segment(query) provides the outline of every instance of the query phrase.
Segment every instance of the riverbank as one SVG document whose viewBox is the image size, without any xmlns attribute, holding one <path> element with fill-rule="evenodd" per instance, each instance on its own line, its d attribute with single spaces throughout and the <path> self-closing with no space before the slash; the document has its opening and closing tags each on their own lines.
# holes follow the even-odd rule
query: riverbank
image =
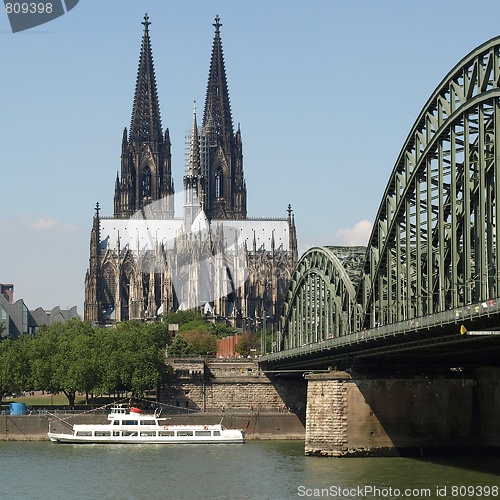
<svg viewBox="0 0 500 500">
<path fill-rule="evenodd" d="M 169 425 L 182 424 L 218 424 L 223 417 L 223 425 L 228 428 L 245 429 L 245 436 L 247 440 L 305 440 L 305 430 L 299 418 L 294 413 L 262 412 L 255 412 L 233 413 L 227 411 L 223 413 L 200 413 L 185 415 L 163 415 Z M 107 415 L 101 414 L 70 414 L 59 416 L 61 420 L 48 414 L 32 415 L 0 415 L 0 441 L 47 441 L 49 428 L 54 432 L 71 432 L 71 425 L 75 424 L 96 423 L 107 423 Z"/>
</svg>

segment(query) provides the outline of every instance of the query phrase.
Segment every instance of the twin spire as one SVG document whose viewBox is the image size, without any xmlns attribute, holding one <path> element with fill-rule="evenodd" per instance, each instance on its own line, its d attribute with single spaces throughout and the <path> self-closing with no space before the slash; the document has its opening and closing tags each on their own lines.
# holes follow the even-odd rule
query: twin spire
<svg viewBox="0 0 500 500">
<path fill-rule="evenodd" d="M 147 12 L 142 23 L 144 27 L 133 107 L 129 139 L 138 143 L 144 143 L 158 140 L 162 132 L 160 111 L 149 30 L 150 22 Z M 220 18 L 217 14 L 214 24 L 215 30 L 206 95 L 205 109 L 203 119 L 203 126 L 208 128 L 213 140 L 218 137 L 223 139 L 225 146 L 229 146 L 228 141 L 232 141 L 234 134 L 228 88 L 225 69 L 220 31 Z"/>
<path fill-rule="evenodd" d="M 196 108 L 193 114 L 193 125 L 187 174 L 193 188 L 199 188 L 192 198 L 205 207 L 208 219 L 246 219 L 246 190 L 243 172 L 243 158 L 240 132 L 234 133 L 220 32 L 220 19 L 217 15 L 213 26 L 215 27 L 202 127 L 198 130 Z M 128 217 L 150 204 L 174 193 L 171 171 L 171 149 L 168 130 L 163 134 L 149 29 L 150 23 L 147 13 L 142 22 L 144 26 L 129 135 L 124 131 L 122 146 L 122 166 L 121 177 L 117 176 L 115 191 L 115 217 Z M 173 200 L 165 215 L 156 215 L 162 218 L 173 217 Z M 198 182 L 194 182 L 193 176 L 198 177 Z"/>
</svg>

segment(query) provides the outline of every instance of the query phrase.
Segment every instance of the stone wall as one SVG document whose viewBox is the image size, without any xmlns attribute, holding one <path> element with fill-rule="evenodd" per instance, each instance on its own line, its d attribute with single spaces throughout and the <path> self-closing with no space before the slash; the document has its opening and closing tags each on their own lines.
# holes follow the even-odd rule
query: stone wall
<svg viewBox="0 0 500 500">
<path fill-rule="evenodd" d="M 164 422 L 168 424 L 215 424 L 221 421 L 225 427 L 230 428 L 245 429 L 245 440 L 272 439 L 292 439 L 303 440 L 305 432 L 300 419 L 294 413 L 281 413 L 275 412 L 207 413 L 202 413 L 186 415 L 169 415 Z M 52 416 L 46 415 L 28 415 L 16 416 L 0 415 L 0 441 L 49 441 L 47 433 L 49 429 L 54 432 L 71 433 L 71 427 L 66 423 Z M 106 414 L 99 413 L 95 414 L 61 415 L 70 424 L 108 423 Z"/>
<path fill-rule="evenodd" d="M 33 441 L 48 440 L 47 431 L 71 433 L 71 429 L 70 425 L 77 423 L 89 424 L 94 423 L 107 423 L 107 416 L 101 412 L 96 414 L 72 414 L 62 415 L 58 418 L 47 414 L 33 415 L 0 415 L 0 441 Z M 64 419 L 68 423 L 63 423 Z"/>
<path fill-rule="evenodd" d="M 189 377 L 185 377 L 188 369 L 183 360 L 172 362 L 176 376 L 170 383 L 166 385 L 162 393 L 161 402 L 167 405 L 173 410 L 178 409 L 204 411 L 211 411 L 225 409 L 248 410 L 252 408 L 256 411 L 261 410 L 271 410 L 276 411 L 280 408 L 285 407 L 299 414 L 304 414 L 306 395 L 306 383 L 303 378 L 285 379 L 269 378 L 259 368 L 257 362 L 244 360 L 236 361 L 215 360 L 206 363 L 201 377 L 199 368 Z M 192 367 L 194 362 L 190 361 Z"/>
<path fill-rule="evenodd" d="M 422 378 L 418 379 L 354 378 L 343 371 L 308 376 L 305 454 L 335 456 L 392 455 L 431 452 L 429 451 L 498 447 L 500 443 L 500 433 L 498 429 L 500 392 L 495 374 L 489 372 L 474 378 Z"/>
<path fill-rule="evenodd" d="M 332 379 L 321 376 L 309 377 L 307 392 L 306 423 L 306 453 L 338 456 L 348 447 L 347 424 L 347 410 L 348 400 L 347 395 L 349 387 L 347 374 L 337 373 L 337 379 Z"/>
</svg>

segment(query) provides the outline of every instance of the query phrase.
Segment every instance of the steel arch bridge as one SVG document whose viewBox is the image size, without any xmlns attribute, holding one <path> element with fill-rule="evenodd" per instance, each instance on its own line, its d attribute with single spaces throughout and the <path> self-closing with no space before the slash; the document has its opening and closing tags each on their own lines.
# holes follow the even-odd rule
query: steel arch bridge
<svg viewBox="0 0 500 500">
<path fill-rule="evenodd" d="M 441 323 L 484 314 L 498 314 L 500 308 L 500 253 L 498 221 L 500 217 L 500 36 L 480 46 L 459 62 L 440 83 L 423 108 L 409 134 L 396 161 L 377 213 L 368 245 L 360 259 L 353 254 L 345 257 L 346 249 L 314 248 L 305 253 L 298 263 L 292 277 L 283 310 L 278 350 L 284 351 L 315 343 L 334 343 L 330 339 L 347 338 L 383 327 L 386 332 L 406 331 L 427 325 L 438 318 Z"/>
</svg>

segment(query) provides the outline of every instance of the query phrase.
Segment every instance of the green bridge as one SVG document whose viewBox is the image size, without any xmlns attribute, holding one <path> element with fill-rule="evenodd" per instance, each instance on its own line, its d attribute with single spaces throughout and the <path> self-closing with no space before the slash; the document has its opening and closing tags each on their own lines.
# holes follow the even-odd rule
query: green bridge
<svg viewBox="0 0 500 500">
<path fill-rule="evenodd" d="M 361 362 L 431 362 L 445 370 L 455 367 L 499 364 L 500 338 L 495 333 L 500 317 L 500 233 L 496 222 L 500 217 L 500 36 L 480 46 L 458 63 L 441 82 L 424 106 L 408 136 L 395 163 L 381 202 L 367 247 L 314 247 L 303 255 L 293 272 L 281 320 L 280 330 L 274 352 L 260 359 L 271 369 L 302 367 L 347 369 Z M 469 332 L 479 330 L 485 334 L 475 336 Z"/>
</svg>

